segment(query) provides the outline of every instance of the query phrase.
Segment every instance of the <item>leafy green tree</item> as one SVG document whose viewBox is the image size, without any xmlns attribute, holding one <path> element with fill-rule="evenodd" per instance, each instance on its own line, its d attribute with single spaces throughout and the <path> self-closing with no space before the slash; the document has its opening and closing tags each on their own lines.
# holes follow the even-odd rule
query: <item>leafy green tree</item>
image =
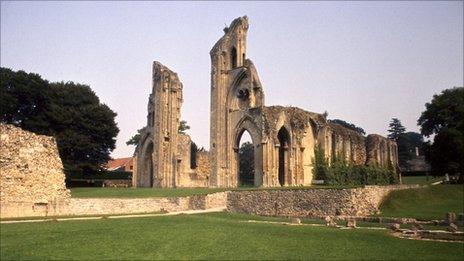
<svg viewBox="0 0 464 261">
<path fill-rule="evenodd" d="M 190 129 L 190 127 L 185 120 L 181 120 L 179 125 L 178 132 L 182 134 L 186 134 L 186 131 Z"/>
<path fill-rule="evenodd" d="M 432 171 L 433 175 L 443 175 L 447 173 L 460 175 L 460 180 L 463 181 L 464 169 L 464 87 L 456 87 L 451 89 L 447 89 L 438 95 L 434 95 L 432 101 L 425 104 L 426 108 L 418 120 L 418 123 L 421 127 L 421 133 L 427 137 L 434 135 L 433 143 L 428 145 L 426 156 L 427 160 L 431 163 Z"/>
<path fill-rule="evenodd" d="M 49 83 L 41 78 L 38 74 L 31 73 L 27 73 L 23 71 L 14 72 L 10 69 L 6 68 L 0 68 L 1 83 L 0 94 L 0 107 L 1 121 L 19 126 L 24 129 L 34 132 L 50 135 L 48 130 L 49 124 L 46 119 L 47 111 L 50 106 L 50 92 Z"/>
<path fill-rule="evenodd" d="M 396 141 L 400 135 L 404 133 L 406 130 L 406 128 L 402 125 L 400 120 L 396 118 L 392 118 L 392 119 L 389 124 L 389 126 L 388 133 L 389 131 L 388 137 Z"/>
<path fill-rule="evenodd" d="M 137 134 L 136 134 L 129 139 L 126 143 L 126 145 L 132 145 L 137 146 L 140 140 L 142 132 L 144 132 L 146 128 L 147 127 L 144 127 L 142 128 L 138 130 L 137 129 Z"/>
<path fill-rule="evenodd" d="M 115 147 L 115 139 L 119 130 L 114 120 L 116 115 L 109 107 L 104 104 L 100 103 L 99 99 L 89 86 L 70 82 L 50 83 L 36 74 L 28 74 L 22 71 L 15 72 L 6 68 L 1 68 L 1 89 L 0 96 L 2 100 L 0 107 L 2 122 L 16 125 L 26 130 L 55 137 L 61 158 L 68 176 L 72 173 L 89 173 L 99 169 L 101 165 L 107 162 L 110 158 L 110 153 Z"/>
<path fill-rule="evenodd" d="M 331 119 L 333 120 L 329 120 L 329 122 L 338 124 L 343 126 L 347 128 L 355 131 L 363 135 L 367 134 L 366 133 L 363 128 L 357 126 L 351 123 L 349 123 L 345 121 L 338 119 Z"/>
<path fill-rule="evenodd" d="M 240 146 L 239 151 L 239 180 L 241 184 L 239 185 L 254 185 L 254 151 L 253 144 L 249 142 L 245 142 Z"/>
</svg>

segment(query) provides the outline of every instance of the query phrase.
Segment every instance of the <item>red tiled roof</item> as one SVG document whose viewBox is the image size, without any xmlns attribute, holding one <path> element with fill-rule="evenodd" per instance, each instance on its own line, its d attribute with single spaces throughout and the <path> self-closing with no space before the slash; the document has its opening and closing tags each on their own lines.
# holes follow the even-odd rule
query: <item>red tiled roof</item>
<svg viewBox="0 0 464 261">
<path fill-rule="evenodd" d="M 133 158 L 132 157 L 129 157 L 125 158 L 119 158 L 108 161 L 108 162 L 105 166 L 106 169 L 111 170 L 119 168 L 124 166 L 132 161 Z"/>
</svg>

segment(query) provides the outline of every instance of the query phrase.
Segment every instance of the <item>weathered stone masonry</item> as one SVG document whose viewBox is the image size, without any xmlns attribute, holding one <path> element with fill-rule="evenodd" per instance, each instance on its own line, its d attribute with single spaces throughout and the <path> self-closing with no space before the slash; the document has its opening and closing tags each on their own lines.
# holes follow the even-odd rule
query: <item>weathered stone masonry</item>
<svg viewBox="0 0 464 261">
<path fill-rule="evenodd" d="M 270 190 L 248 191 L 233 191 L 228 193 L 227 207 L 228 211 L 235 212 L 267 216 L 308 217 L 323 217 L 329 215 L 334 216 L 338 215 L 345 216 L 364 216 L 376 214 L 384 198 L 392 191 L 419 187 L 419 185 L 393 185 L 391 186 L 367 186 L 362 188 L 344 189 L 334 189 Z"/>
<path fill-rule="evenodd" d="M 306 111 L 297 107 L 265 106 L 264 90 L 253 62 L 247 58 L 246 49 L 248 25 L 247 16 L 235 19 L 230 26 L 224 29 L 225 34 L 218 41 L 211 50 L 211 93 L 210 150 L 212 169 L 209 181 L 211 187 L 235 187 L 239 184 L 238 175 L 238 148 L 241 136 L 245 130 L 250 134 L 254 148 L 254 185 L 266 187 L 306 185 L 310 185 L 313 178 L 312 172 L 313 166 L 314 150 L 317 145 L 323 149 L 328 160 L 341 155 L 349 162 L 356 165 L 364 164 L 397 167 L 397 152 L 396 143 L 378 135 L 363 136 L 338 124 L 330 123 L 320 114 Z"/>
<path fill-rule="evenodd" d="M 138 187 L 207 187 L 207 176 L 203 175 L 205 165 L 198 165 L 203 163 L 202 159 L 197 159 L 197 166 L 192 166 L 191 161 L 191 145 L 192 141 L 188 135 L 178 133 L 180 121 L 180 111 L 183 100 L 182 91 L 183 87 L 176 73 L 172 71 L 160 63 L 155 61 L 153 64 L 153 85 L 148 104 L 147 124 L 137 146 L 135 153 L 136 162 L 133 174 L 133 186 Z M 198 174 L 196 169 L 198 166 L 202 169 Z"/>
<path fill-rule="evenodd" d="M 54 138 L 42 135 L 38 135 L 7 124 L 0 123 L 0 200 L 2 203 L 13 202 L 25 202 L 38 205 L 69 198 L 71 193 L 65 188 L 65 176 L 63 172 L 63 167 Z"/>
</svg>

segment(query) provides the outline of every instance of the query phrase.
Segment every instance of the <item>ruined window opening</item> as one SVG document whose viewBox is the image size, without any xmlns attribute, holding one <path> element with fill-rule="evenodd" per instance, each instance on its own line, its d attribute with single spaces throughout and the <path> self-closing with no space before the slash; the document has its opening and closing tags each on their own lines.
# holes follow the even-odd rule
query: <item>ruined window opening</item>
<svg viewBox="0 0 464 261">
<path fill-rule="evenodd" d="M 244 52 L 242 55 L 242 63 L 246 62 L 245 61 L 245 57 L 246 59 L 245 54 Z"/>
<path fill-rule="evenodd" d="M 232 69 L 237 67 L 237 51 L 235 47 L 232 47 L 231 52 L 231 61 Z"/>
<path fill-rule="evenodd" d="M 147 185 L 144 186 L 154 187 L 153 186 L 153 166 L 152 155 L 154 150 L 153 145 L 154 144 L 150 142 L 145 151 L 144 160 L 143 158 L 144 164 L 144 170 L 143 172 L 145 177 L 142 177 L 142 182 Z M 145 180 L 149 182 L 145 183 Z"/>
<path fill-rule="evenodd" d="M 278 135 L 278 139 L 280 144 L 279 149 L 279 155 L 278 180 L 280 185 L 283 186 L 285 185 L 285 179 L 287 175 L 286 174 L 288 166 L 288 149 L 290 142 L 290 136 L 287 130 L 283 127 L 279 130 Z"/>
<path fill-rule="evenodd" d="M 198 149 L 196 144 L 193 142 L 192 141 L 190 148 L 190 167 L 191 169 L 195 169 L 197 166 L 197 161 L 196 163 Z"/>
<path fill-rule="evenodd" d="M 243 130 L 241 134 L 238 137 L 236 144 L 236 152 L 238 156 L 237 161 L 238 166 L 237 169 L 238 171 L 237 176 L 238 182 L 237 186 L 254 186 L 255 181 L 254 146 L 251 138 L 251 134 L 247 130 Z"/>
</svg>

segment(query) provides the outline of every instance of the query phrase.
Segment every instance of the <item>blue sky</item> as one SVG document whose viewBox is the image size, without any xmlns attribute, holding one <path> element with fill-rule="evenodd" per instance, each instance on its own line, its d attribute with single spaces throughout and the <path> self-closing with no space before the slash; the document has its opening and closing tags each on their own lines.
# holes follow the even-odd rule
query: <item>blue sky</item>
<svg viewBox="0 0 464 261">
<path fill-rule="evenodd" d="M 181 116 L 192 126 L 189 133 L 199 146 L 209 147 L 210 66 L 209 50 L 223 34 L 222 29 L 238 16 L 248 15 L 250 24 L 247 56 L 254 61 L 264 87 L 267 105 L 292 105 L 316 112 L 328 111 L 330 118 L 340 118 L 362 127 L 369 133 L 385 134 L 391 117 L 398 117 L 409 131 L 418 131 L 417 119 L 433 95 L 453 86 L 463 86 L 463 2 L 345 2 L 95 2 L 7 2 L 1 1 L 1 66 L 38 73 L 44 78 L 53 81 L 72 81 L 90 85 L 104 103 L 118 113 L 117 120 L 120 131 L 114 157 L 131 156 L 135 147 L 124 145 L 127 140 L 146 123 L 146 105 L 151 86 L 151 62 L 157 60 L 177 72 L 184 86 L 184 103 Z"/>
</svg>

